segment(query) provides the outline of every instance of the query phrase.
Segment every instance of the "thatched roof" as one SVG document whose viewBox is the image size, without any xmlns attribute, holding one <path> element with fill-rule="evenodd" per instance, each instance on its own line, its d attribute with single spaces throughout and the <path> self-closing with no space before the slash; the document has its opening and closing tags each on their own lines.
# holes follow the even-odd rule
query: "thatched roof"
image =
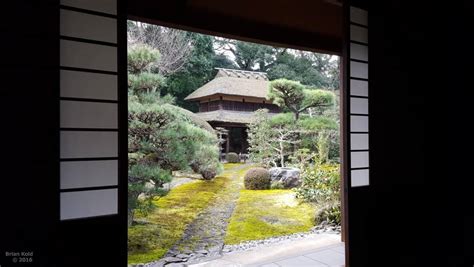
<svg viewBox="0 0 474 267">
<path fill-rule="evenodd" d="M 266 73 L 262 72 L 258 72 L 238 70 L 218 68 L 218 72 L 215 77 L 215 78 L 196 90 L 185 98 L 185 100 L 196 100 L 207 97 L 220 94 L 227 95 L 252 97 L 266 99 L 268 91 L 268 84 L 269 82 Z"/>
<path fill-rule="evenodd" d="M 202 112 L 196 113 L 195 115 L 208 122 L 219 122 L 236 123 L 247 124 L 251 123 L 255 116 L 254 112 L 233 111 L 227 110 L 214 110 L 216 111 Z M 269 112 L 270 117 L 276 114 L 270 113 Z"/>
</svg>

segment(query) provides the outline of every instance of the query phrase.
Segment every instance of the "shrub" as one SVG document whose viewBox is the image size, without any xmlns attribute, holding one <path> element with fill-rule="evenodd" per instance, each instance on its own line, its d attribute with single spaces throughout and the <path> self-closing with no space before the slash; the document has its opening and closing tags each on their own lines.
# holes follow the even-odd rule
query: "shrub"
<svg viewBox="0 0 474 267">
<path fill-rule="evenodd" d="M 202 175 L 203 179 L 207 180 L 211 180 L 218 174 L 222 171 L 222 165 L 219 161 L 219 153 L 218 148 L 214 145 L 202 145 L 200 150 L 196 151 L 195 157 L 190 166 L 194 172 L 198 173 Z"/>
<path fill-rule="evenodd" d="M 269 172 L 266 169 L 258 167 L 257 168 L 253 168 L 247 171 L 247 172 L 244 178 L 244 185 L 246 189 L 254 190 L 258 190 L 269 189 L 271 185 L 271 180 Z"/>
<path fill-rule="evenodd" d="M 317 225 L 323 223 L 321 222 L 325 222 L 328 224 L 332 224 L 341 225 L 341 208 L 340 203 L 333 203 L 331 206 L 331 204 L 323 206 L 317 213 L 315 219 L 315 224 Z"/>
<path fill-rule="evenodd" d="M 274 181 L 276 182 L 272 182 L 270 188 L 271 189 L 285 189 L 285 188 L 284 184 L 280 181 Z"/>
<path fill-rule="evenodd" d="M 303 171 L 302 176 L 302 186 L 296 189 L 296 196 L 310 202 L 314 202 L 323 205 L 330 203 L 340 202 L 340 184 L 339 165 L 333 164 L 326 164 L 322 165 L 316 164 L 316 167 L 310 167 Z"/>
<path fill-rule="evenodd" d="M 226 154 L 226 159 L 228 163 L 238 163 L 240 162 L 239 155 L 234 152 L 230 152 Z"/>
</svg>

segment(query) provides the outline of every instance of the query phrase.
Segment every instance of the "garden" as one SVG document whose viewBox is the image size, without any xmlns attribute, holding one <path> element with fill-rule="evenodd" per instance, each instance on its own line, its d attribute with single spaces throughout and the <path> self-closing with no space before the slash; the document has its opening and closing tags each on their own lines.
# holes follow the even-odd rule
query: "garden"
<svg viewBox="0 0 474 267">
<path fill-rule="evenodd" d="M 129 109 L 128 236 L 128 260 L 130 264 L 157 262 L 164 264 L 191 261 L 223 253 L 243 243 L 307 232 L 319 225 L 341 225 L 339 153 L 339 62 L 337 57 L 309 52 L 232 40 L 136 22 L 128 21 L 128 95 Z M 251 121 L 246 125 L 247 150 L 246 157 L 231 151 L 223 153 L 225 140 L 219 130 L 201 117 L 196 104 L 185 101 L 185 97 L 211 80 L 216 74 L 216 68 L 264 72 L 268 76 L 267 101 L 279 107 L 278 114 L 262 107 L 252 111 Z"/>
</svg>

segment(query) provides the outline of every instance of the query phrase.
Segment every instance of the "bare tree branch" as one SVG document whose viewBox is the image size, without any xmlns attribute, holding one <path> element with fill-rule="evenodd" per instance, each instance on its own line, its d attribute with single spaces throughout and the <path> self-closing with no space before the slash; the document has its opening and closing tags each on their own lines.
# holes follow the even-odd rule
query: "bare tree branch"
<svg viewBox="0 0 474 267">
<path fill-rule="evenodd" d="M 186 63 L 193 49 L 193 40 L 183 31 L 139 22 L 135 22 L 133 27 L 129 27 L 128 37 L 130 45 L 141 43 L 148 45 L 156 49 L 158 49 L 161 55 L 157 65 L 158 73 L 167 76 L 181 70 Z"/>
</svg>

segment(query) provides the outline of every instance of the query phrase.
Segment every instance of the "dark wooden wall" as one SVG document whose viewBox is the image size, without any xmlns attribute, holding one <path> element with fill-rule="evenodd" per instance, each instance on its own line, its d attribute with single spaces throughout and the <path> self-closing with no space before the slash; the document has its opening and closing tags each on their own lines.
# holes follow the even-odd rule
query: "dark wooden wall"
<svg viewBox="0 0 474 267">
<path fill-rule="evenodd" d="M 225 100 L 215 100 L 217 101 L 203 102 L 199 103 L 199 112 L 202 112 L 218 110 L 242 111 L 252 112 L 261 109 L 266 108 L 271 112 L 275 113 L 280 111 L 280 109 L 277 105 L 273 104 L 256 103 L 250 102 L 241 102 Z"/>
<path fill-rule="evenodd" d="M 121 212 L 118 216 L 64 222 L 60 222 L 60 151 L 59 147 L 60 107 L 60 0 L 33 1 L 28 0 L 2 2 L 0 28 L 1 37 L 0 46 L 2 53 L 0 64 L 0 93 L 2 121 L 0 133 L 2 144 L 0 187 L 1 226 L 0 231 L 0 266 L 45 266 L 49 267 L 86 266 L 126 266 L 127 251 L 126 242 L 127 235 L 126 222 L 126 213 Z M 125 73 L 118 82 L 126 85 L 126 17 L 124 1 L 119 1 L 120 30 L 118 39 L 123 56 L 119 61 L 119 73 Z M 5 256 L 5 252 L 33 252 L 30 263 L 13 263 L 13 258 Z M 120 124 L 127 125 L 126 116 L 126 87 L 120 87 L 125 104 L 120 114 L 125 118 Z M 126 184 L 121 184 L 125 186 L 125 197 L 119 197 L 120 209 L 126 210 Z M 123 134 L 120 142 L 127 147 L 127 135 Z"/>
<path fill-rule="evenodd" d="M 430 266 L 428 262 L 436 262 L 437 256 L 428 254 L 435 245 L 433 238 L 437 233 L 432 229 L 428 188 L 425 172 L 424 145 L 425 141 L 424 126 L 426 117 L 425 108 L 425 100 L 428 89 L 424 83 L 424 71 L 419 69 L 425 59 L 423 51 L 424 29 L 418 20 L 424 10 L 415 4 L 407 6 L 398 1 L 375 1 L 369 3 L 358 3 L 367 5 L 369 12 L 369 53 L 370 63 L 369 67 L 370 87 L 369 109 L 371 115 L 369 121 L 371 155 L 370 159 L 371 173 L 371 184 L 367 187 L 353 190 L 349 198 L 349 227 L 350 253 L 349 262 L 350 266 Z"/>
<path fill-rule="evenodd" d="M 1 55 L 0 66 L 0 111 L 2 115 L 0 130 L 1 141 L 0 202 L 1 221 L 0 236 L 0 266 L 16 266 L 9 257 L 5 257 L 5 252 L 34 252 L 34 262 L 46 264 L 55 252 L 55 243 L 57 235 L 59 186 L 58 145 L 59 73 L 58 69 L 59 55 L 58 23 L 59 17 L 58 0 L 32 1 L 19 1 L 2 2 L 0 21 L 0 46 Z"/>
</svg>

